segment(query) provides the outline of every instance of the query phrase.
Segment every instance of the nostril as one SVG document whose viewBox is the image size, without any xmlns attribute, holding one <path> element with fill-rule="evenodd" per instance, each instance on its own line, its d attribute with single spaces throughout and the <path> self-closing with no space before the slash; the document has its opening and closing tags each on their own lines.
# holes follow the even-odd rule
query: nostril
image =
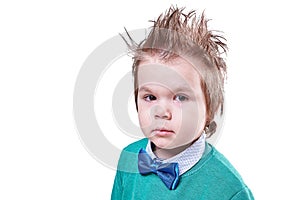
<svg viewBox="0 0 300 200">
<path fill-rule="evenodd" d="M 153 117 L 154 115 L 154 118 L 166 119 L 170 119 L 172 118 L 172 114 L 170 109 L 166 106 L 158 105 L 154 107 L 153 108 L 151 111 Z"/>
<path fill-rule="evenodd" d="M 171 119 L 172 118 L 172 114 L 168 111 L 163 111 L 165 112 L 160 112 L 155 114 L 155 116 L 154 114 L 155 118 L 166 119 Z"/>
<path fill-rule="evenodd" d="M 162 117 L 164 119 L 171 119 L 172 116 L 170 112 L 167 111 L 167 113 L 166 111 Z"/>
</svg>

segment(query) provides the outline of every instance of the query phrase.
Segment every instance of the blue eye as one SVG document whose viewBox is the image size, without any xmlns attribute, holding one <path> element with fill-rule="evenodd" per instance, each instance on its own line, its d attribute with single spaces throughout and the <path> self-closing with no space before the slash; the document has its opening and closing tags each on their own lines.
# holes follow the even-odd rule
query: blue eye
<svg viewBox="0 0 300 200">
<path fill-rule="evenodd" d="M 182 95 L 176 95 L 174 99 L 175 101 L 179 101 L 180 102 L 188 100 L 188 98 L 186 96 Z"/>
<path fill-rule="evenodd" d="M 154 95 L 145 95 L 143 99 L 147 101 L 153 101 L 157 99 Z"/>
</svg>

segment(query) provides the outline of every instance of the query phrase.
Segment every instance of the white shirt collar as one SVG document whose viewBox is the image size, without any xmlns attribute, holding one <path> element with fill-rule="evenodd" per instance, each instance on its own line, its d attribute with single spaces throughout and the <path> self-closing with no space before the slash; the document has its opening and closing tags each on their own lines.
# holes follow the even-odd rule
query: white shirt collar
<svg viewBox="0 0 300 200">
<path fill-rule="evenodd" d="M 207 134 L 203 133 L 200 138 L 196 141 L 189 147 L 180 153 L 168 159 L 162 160 L 162 162 L 166 162 L 170 163 L 173 162 L 177 162 L 179 166 L 179 175 L 181 175 L 187 171 L 195 165 L 201 158 L 205 149 L 205 143 L 206 135 Z M 153 160 L 154 158 L 158 159 L 156 155 L 153 152 L 151 146 L 151 141 L 149 140 L 147 145 L 146 147 L 146 151 L 150 156 Z"/>
</svg>

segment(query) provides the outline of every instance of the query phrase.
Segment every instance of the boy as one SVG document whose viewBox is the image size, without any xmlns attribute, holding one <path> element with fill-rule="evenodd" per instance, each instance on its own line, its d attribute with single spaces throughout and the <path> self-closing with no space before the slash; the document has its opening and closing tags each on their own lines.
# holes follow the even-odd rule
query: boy
<svg viewBox="0 0 300 200">
<path fill-rule="evenodd" d="M 222 110 L 224 100 L 223 93 L 224 80 L 226 73 L 226 64 L 221 56 L 227 49 L 224 38 L 208 30 L 207 21 L 202 13 L 201 18 L 197 18 L 194 11 L 185 14 L 183 9 L 171 7 L 165 14 L 159 16 L 146 39 L 139 44 L 135 43 L 128 34 L 130 41 L 127 43 L 134 56 L 133 71 L 135 91 L 135 100 L 140 126 L 146 138 L 127 146 L 122 152 L 120 157 L 111 198 L 115 200 L 127 199 L 203 199 L 207 200 L 212 199 L 224 200 L 231 199 L 253 199 L 251 192 L 245 184 L 238 173 L 225 157 L 204 140 L 215 132 L 217 125 L 214 121 L 214 117 L 217 112 Z"/>
</svg>

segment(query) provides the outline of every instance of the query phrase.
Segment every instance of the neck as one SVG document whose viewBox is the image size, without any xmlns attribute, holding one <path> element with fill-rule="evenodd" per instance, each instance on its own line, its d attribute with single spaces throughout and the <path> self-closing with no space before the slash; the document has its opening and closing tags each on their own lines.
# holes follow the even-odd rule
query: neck
<svg viewBox="0 0 300 200">
<path fill-rule="evenodd" d="M 156 156 L 161 159 L 168 159 L 175 156 L 176 155 L 180 153 L 186 149 L 190 146 L 191 146 L 193 142 L 176 148 L 170 149 L 164 149 L 157 147 L 152 143 L 152 149 Z"/>
</svg>

